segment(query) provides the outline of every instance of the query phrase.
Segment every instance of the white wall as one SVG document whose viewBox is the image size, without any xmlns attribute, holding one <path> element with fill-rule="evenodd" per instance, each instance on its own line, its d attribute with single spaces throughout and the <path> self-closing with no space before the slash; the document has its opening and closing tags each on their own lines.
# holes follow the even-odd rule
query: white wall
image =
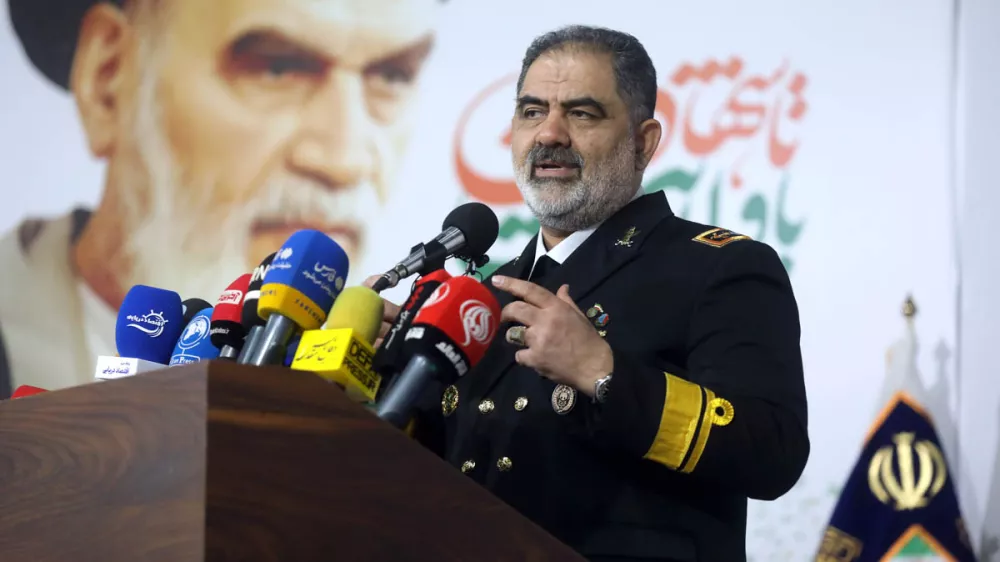
<svg viewBox="0 0 1000 562">
<path fill-rule="evenodd" d="M 959 482 L 962 503 L 971 535 L 981 546 L 981 561 L 1000 560 L 997 538 L 1000 534 L 1000 467 L 997 462 L 1000 421 L 1000 355 L 996 328 L 1000 323 L 1000 247 L 996 219 L 1000 214 L 1000 190 L 995 189 L 1000 163 L 1000 2 L 993 0 L 963 0 L 960 5 L 958 168 L 957 172 L 960 252 L 959 351 L 960 387 L 959 394 L 960 451 Z"/>
</svg>

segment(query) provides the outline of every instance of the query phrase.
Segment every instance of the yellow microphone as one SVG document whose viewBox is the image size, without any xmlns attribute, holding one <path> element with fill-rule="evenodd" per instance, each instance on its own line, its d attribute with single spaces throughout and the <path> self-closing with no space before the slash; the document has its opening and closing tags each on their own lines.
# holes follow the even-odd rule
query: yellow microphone
<svg viewBox="0 0 1000 562">
<path fill-rule="evenodd" d="M 373 345 L 381 326 L 384 304 L 380 296 L 374 290 L 361 286 L 344 288 L 333 305 L 324 329 L 307 330 L 303 332 L 291 365 L 292 369 L 312 372 L 344 388 L 349 397 L 360 402 L 373 402 L 381 383 L 381 377 L 372 370 L 372 362 L 375 352 Z"/>
</svg>

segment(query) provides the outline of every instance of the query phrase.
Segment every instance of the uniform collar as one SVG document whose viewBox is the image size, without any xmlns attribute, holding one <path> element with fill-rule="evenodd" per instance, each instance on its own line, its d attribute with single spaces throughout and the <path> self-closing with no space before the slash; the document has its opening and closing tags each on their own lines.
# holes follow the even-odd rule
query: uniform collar
<svg viewBox="0 0 1000 562">
<path fill-rule="evenodd" d="M 529 279 L 539 259 L 543 256 L 547 256 L 558 264 L 565 262 L 601 225 L 604 221 L 587 229 L 573 232 L 550 250 L 546 250 L 541 230 L 537 233 L 535 246 L 534 259 L 531 270 L 529 273 Z M 644 193 L 643 188 L 640 186 L 634 194 L 629 203 L 633 202 Z"/>
</svg>

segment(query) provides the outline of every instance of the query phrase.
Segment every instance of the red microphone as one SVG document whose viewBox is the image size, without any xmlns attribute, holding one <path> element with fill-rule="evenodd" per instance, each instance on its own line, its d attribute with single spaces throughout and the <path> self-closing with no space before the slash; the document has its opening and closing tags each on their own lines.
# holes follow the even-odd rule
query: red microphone
<svg viewBox="0 0 1000 562">
<path fill-rule="evenodd" d="M 413 324 L 416 314 L 426 303 L 430 295 L 452 276 L 445 269 L 440 269 L 420 277 L 414 284 L 410 295 L 402 305 L 395 321 L 378 348 L 372 363 L 372 369 L 383 378 L 384 383 L 380 388 L 379 396 L 383 395 L 393 377 L 399 373 L 399 365 L 406 363 L 403 354 L 403 342 L 405 335 Z"/>
<path fill-rule="evenodd" d="M 220 350 L 219 359 L 235 360 L 243 346 L 246 330 L 242 323 L 243 303 L 247 293 L 252 275 L 247 272 L 234 280 L 220 296 L 213 310 L 210 326 L 210 336 L 212 344 Z"/>
<path fill-rule="evenodd" d="M 27 385 L 21 385 L 15 390 L 11 396 L 11 399 L 16 399 L 43 393 L 48 391 L 41 388 Z"/>
<path fill-rule="evenodd" d="M 376 414 L 402 430 L 410 420 L 414 405 L 423 389 L 434 380 L 447 385 L 467 373 L 482 358 L 497 332 L 500 314 L 499 304 L 487 287 L 470 277 L 464 276 L 450 279 L 438 287 L 427 299 L 414 319 L 413 325 L 405 335 L 403 356 L 409 359 L 404 369 L 392 382 L 381 401 L 376 406 Z"/>
</svg>

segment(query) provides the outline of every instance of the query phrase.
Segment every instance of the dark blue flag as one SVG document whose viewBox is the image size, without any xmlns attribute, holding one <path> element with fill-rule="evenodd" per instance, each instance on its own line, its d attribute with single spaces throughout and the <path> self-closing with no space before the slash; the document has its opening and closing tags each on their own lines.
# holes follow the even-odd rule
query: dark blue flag
<svg viewBox="0 0 1000 562">
<path fill-rule="evenodd" d="M 901 391 L 893 395 L 874 423 L 859 458 L 844 487 L 822 541 L 816 562 L 946 561 L 971 562 L 976 561 L 965 527 L 951 473 L 930 415 L 909 393 Z"/>
</svg>

